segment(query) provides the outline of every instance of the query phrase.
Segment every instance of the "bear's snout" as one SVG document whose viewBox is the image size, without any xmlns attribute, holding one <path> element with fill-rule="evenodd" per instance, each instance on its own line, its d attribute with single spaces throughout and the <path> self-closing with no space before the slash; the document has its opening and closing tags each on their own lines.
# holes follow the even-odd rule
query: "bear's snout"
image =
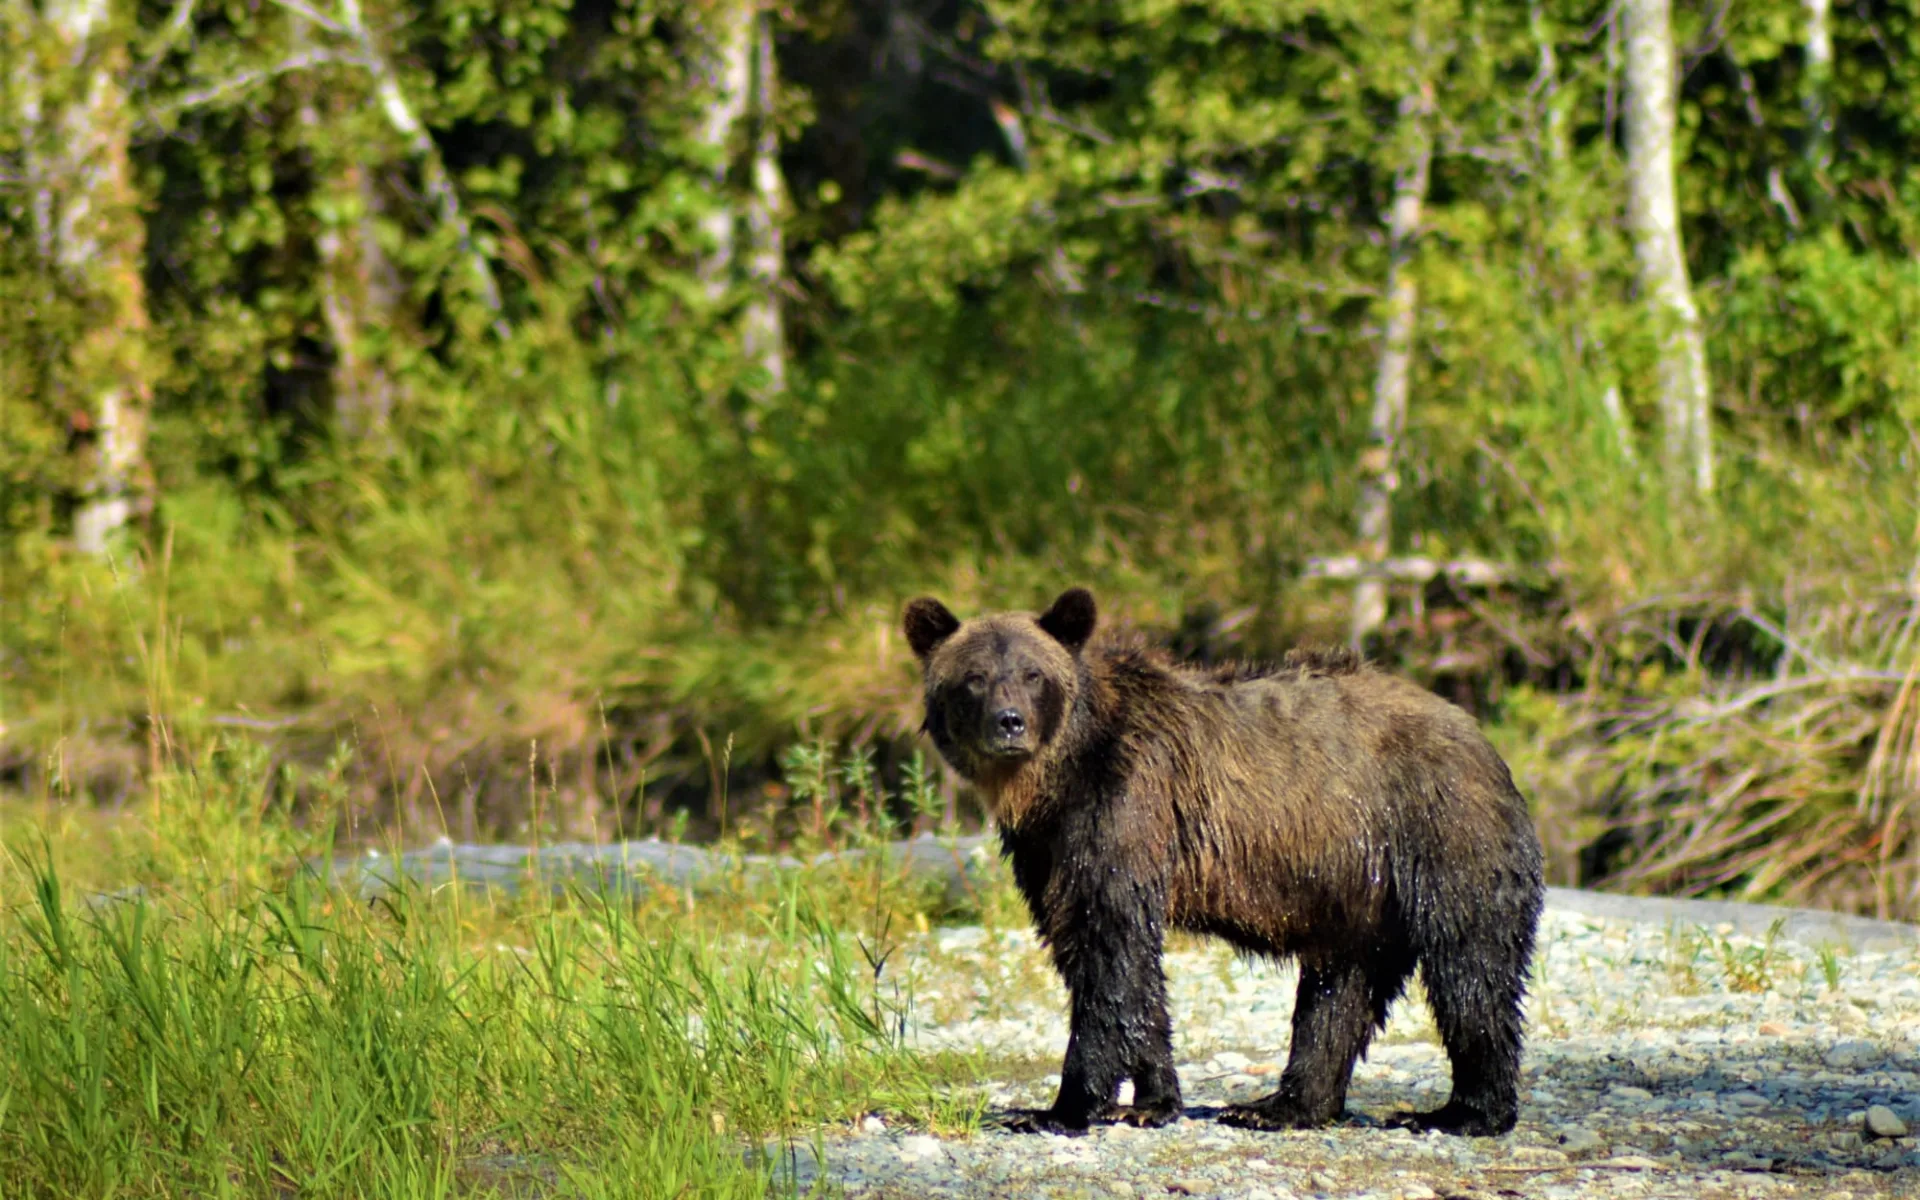
<svg viewBox="0 0 1920 1200">
<path fill-rule="evenodd" d="M 989 706 L 986 712 L 985 747 L 992 756 L 1003 758 L 1021 758 L 1029 756 L 1034 750 L 1028 718 L 1021 705 L 1005 702 Z"/>
</svg>

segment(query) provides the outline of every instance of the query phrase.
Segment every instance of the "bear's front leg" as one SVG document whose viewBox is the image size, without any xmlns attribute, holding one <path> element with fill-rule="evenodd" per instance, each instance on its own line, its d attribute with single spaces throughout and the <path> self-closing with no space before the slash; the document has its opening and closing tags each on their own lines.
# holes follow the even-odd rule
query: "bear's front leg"
<svg viewBox="0 0 1920 1200">
<path fill-rule="evenodd" d="M 1120 883 L 1111 894 L 1096 893 L 1082 902 L 1071 922 L 1049 932 L 1056 959 L 1071 996 L 1070 1036 L 1058 1094 L 1051 1109 L 1026 1116 L 1024 1127 L 1079 1131 L 1095 1120 L 1118 1120 L 1142 1126 L 1161 1126 L 1179 1117 L 1183 1103 L 1174 1065 L 1162 962 L 1163 922 L 1154 891 Z M 1134 1103 L 1126 1108 L 1115 1104 L 1121 1081 L 1134 1080 Z"/>
</svg>

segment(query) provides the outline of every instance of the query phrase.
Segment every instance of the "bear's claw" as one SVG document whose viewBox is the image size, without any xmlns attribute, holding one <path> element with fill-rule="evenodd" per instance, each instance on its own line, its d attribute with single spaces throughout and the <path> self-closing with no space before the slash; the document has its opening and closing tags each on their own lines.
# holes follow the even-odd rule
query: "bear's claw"
<svg viewBox="0 0 1920 1200">
<path fill-rule="evenodd" d="M 989 1123 L 1008 1132 L 1019 1133 L 1046 1133 L 1072 1137 L 1085 1136 L 1087 1129 L 1085 1125 L 1076 1126 L 1064 1123 L 1057 1118 L 1051 1109 L 1009 1109 L 989 1119 Z"/>
<path fill-rule="evenodd" d="M 1451 1101 L 1441 1108 L 1430 1112 L 1402 1114 L 1386 1122 L 1390 1127 L 1437 1131 L 1461 1136 L 1476 1137 L 1498 1136 L 1510 1131 L 1516 1122 L 1510 1119 L 1503 1123 L 1474 1108 Z"/>
<path fill-rule="evenodd" d="M 1318 1128 L 1333 1123 L 1340 1115 L 1320 1116 L 1309 1113 L 1294 1105 L 1274 1105 L 1255 1103 L 1228 1106 L 1221 1111 L 1218 1118 L 1221 1123 L 1236 1127 L 1262 1131 L 1279 1131 Z"/>
</svg>

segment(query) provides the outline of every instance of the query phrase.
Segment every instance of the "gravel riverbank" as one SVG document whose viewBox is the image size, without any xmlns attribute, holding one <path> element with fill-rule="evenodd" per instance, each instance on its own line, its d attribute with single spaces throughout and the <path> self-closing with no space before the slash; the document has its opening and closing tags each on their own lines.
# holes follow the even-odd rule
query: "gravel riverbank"
<svg viewBox="0 0 1920 1200">
<path fill-rule="evenodd" d="M 1595 1197 L 1920 1196 L 1920 978 L 1920 953 L 1908 927 L 1765 910 L 1559 893 L 1549 901 L 1531 999 L 1520 1127 L 1506 1138 L 1470 1139 L 1385 1129 L 1380 1123 L 1400 1109 L 1436 1107 L 1447 1095 L 1447 1065 L 1416 987 L 1354 1075 L 1348 1123 L 1322 1131 L 1274 1134 L 1235 1130 L 1212 1119 L 1217 1106 L 1265 1094 L 1286 1057 L 1294 971 L 1239 958 L 1219 945 L 1185 942 L 1167 956 L 1187 1116 L 1163 1130 L 1102 1127 L 1081 1138 L 989 1132 L 947 1140 L 872 1118 L 826 1135 L 821 1156 L 807 1147 L 783 1152 L 782 1172 L 806 1185 L 824 1174 L 853 1196 L 1154 1197 Z M 894 967 L 914 995 L 909 1035 L 920 1047 L 981 1051 L 995 1106 L 1050 1103 L 1066 1035 L 1063 994 L 1029 933 L 941 929 L 907 944 Z"/>
<path fill-rule="evenodd" d="M 1448 1069 L 1416 985 L 1355 1075 L 1347 1123 L 1323 1131 L 1256 1134 L 1215 1122 L 1218 1106 L 1268 1093 L 1286 1056 L 1294 981 L 1292 969 L 1238 958 L 1219 944 L 1178 943 L 1167 962 L 1187 1116 L 1163 1130 L 1102 1127 L 1079 1139 L 998 1132 L 946 1139 L 870 1117 L 809 1147 L 779 1150 L 782 1176 L 805 1185 L 829 1180 L 851 1195 L 885 1197 L 1364 1197 L 1370 1200 L 1428 1200 L 1433 1197 L 1654 1198 L 1920 1196 L 1920 928 L 1803 910 L 1550 889 L 1533 984 L 1519 1128 L 1502 1139 L 1465 1139 L 1382 1128 L 1396 1110 L 1436 1107 L 1447 1096 Z M 914 998 L 907 1033 L 917 1047 L 981 1053 L 984 1085 L 994 1106 L 1049 1104 L 1066 1038 L 1063 992 L 1030 934 L 957 927 L 918 936 L 889 959 L 888 977 Z M 430 885 L 456 881 L 492 887 L 647 886 L 660 879 L 695 892 L 803 864 L 786 857 L 720 858 L 694 846 L 634 842 L 529 848 L 438 845 L 389 859 L 370 854 L 334 860 L 327 871 L 375 892 L 397 873 Z M 878 851 L 959 893 L 995 868 L 988 838 L 899 842 Z"/>
</svg>

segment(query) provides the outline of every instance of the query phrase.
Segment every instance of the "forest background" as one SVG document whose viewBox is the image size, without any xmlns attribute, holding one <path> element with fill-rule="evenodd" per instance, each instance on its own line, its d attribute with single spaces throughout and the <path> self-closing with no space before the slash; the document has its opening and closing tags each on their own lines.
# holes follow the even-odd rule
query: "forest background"
<svg viewBox="0 0 1920 1200">
<path fill-rule="evenodd" d="M 931 589 L 959 610 L 1036 606 L 1073 581 L 1186 657 L 1274 654 L 1299 641 L 1354 641 L 1486 719 L 1535 805 L 1557 882 L 1768 898 L 1920 917 L 1920 446 L 1920 7 L 1910 0 L 1697 2 L 814 0 L 768 7 L 725 0 L 0 0 L 0 781 L 28 801 L 124 808 L 175 769 L 253 772 L 262 805 L 347 804 L 351 829 L 467 839 L 644 834 L 814 840 L 912 763 L 916 673 L 893 628 L 903 599 Z M 978 817 L 947 780 L 944 812 L 899 812 L 900 825 Z"/>
</svg>

